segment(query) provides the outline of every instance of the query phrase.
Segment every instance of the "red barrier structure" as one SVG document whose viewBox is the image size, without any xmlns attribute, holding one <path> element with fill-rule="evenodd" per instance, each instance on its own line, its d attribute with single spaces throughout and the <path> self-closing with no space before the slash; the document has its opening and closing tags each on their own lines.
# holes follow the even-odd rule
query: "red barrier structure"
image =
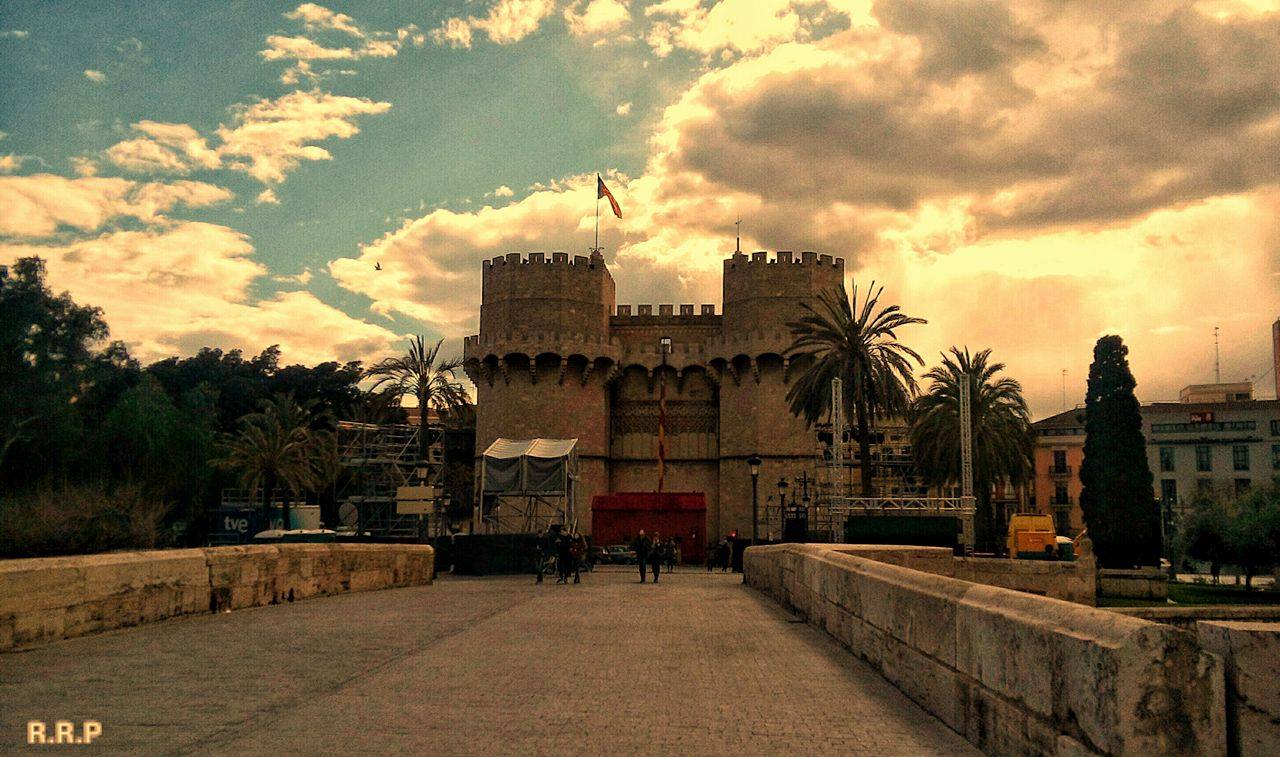
<svg viewBox="0 0 1280 757">
<path fill-rule="evenodd" d="M 674 538 L 680 542 L 681 561 L 688 563 L 700 563 L 705 560 L 707 539 L 705 495 L 701 492 L 619 492 L 605 495 L 596 495 L 592 500 L 592 540 L 598 545 L 629 543 L 642 528 L 649 535 L 659 533 L 663 539 Z"/>
</svg>

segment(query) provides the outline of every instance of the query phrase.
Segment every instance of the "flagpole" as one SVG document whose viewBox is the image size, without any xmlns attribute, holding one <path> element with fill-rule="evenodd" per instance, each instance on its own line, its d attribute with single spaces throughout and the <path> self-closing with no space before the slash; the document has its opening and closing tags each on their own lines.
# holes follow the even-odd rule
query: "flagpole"
<svg viewBox="0 0 1280 757">
<path fill-rule="evenodd" d="M 593 251 L 599 251 L 599 246 L 598 240 L 599 236 L 599 193 L 597 193 L 597 199 L 595 209 L 595 241 Z"/>
</svg>

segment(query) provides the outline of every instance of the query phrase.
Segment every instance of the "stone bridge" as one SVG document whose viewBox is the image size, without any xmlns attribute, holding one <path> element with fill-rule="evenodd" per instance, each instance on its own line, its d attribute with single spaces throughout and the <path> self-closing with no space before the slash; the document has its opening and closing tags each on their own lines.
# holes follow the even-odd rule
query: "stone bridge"
<svg viewBox="0 0 1280 757">
<path fill-rule="evenodd" d="M 747 550 L 744 576 L 686 568 L 642 586 L 631 568 L 600 568 L 577 585 L 535 584 L 529 576 L 434 579 L 430 547 L 332 544 L 231 547 L 0 562 L 0 651 L 0 713 L 0 753 L 21 750 L 31 740 L 87 739 L 113 752 L 178 753 L 356 752 L 754 754 L 758 753 L 1083 755 L 1097 754 L 1275 754 L 1280 748 L 1280 705 L 1273 684 L 1280 672 L 1280 627 L 1274 624 L 1197 622 L 1180 628 L 1092 607 L 1096 581 L 1090 561 L 1060 564 L 956 558 L 939 548 L 783 544 Z"/>
<path fill-rule="evenodd" d="M 740 575 L 684 570 L 662 577 L 661 583 L 640 585 L 631 571 L 618 567 L 587 574 L 580 585 L 534 584 L 531 577 L 441 578 L 432 585 L 340 595 L 287 604 L 183 618 L 58 642 L 0 656 L 0 754 L 23 749 L 28 721 L 99 721 L 103 731 L 93 745 L 115 752 L 207 753 L 644 754 L 858 753 L 884 755 L 965 754 L 973 747 L 822 633 L 796 620 L 767 597 L 743 585 Z"/>
</svg>

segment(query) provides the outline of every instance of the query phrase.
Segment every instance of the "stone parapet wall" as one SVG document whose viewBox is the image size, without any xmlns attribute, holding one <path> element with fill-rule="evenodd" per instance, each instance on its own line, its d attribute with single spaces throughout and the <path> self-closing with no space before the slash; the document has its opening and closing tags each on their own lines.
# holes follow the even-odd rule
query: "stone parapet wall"
<svg viewBox="0 0 1280 757">
<path fill-rule="evenodd" d="M 1246 621 L 1280 623 L 1280 605 L 1208 605 L 1190 606 L 1184 605 L 1140 607 L 1110 607 L 1110 611 L 1151 621 L 1172 625 L 1193 631 L 1199 621 Z"/>
<path fill-rule="evenodd" d="M 980 748 L 992 754 L 1106 754 L 1217 755 L 1226 753 L 1225 686 L 1221 659 L 1202 650 L 1192 633 L 1055 599 L 955 579 L 887 562 L 887 548 L 875 560 L 841 551 L 848 545 L 788 545 L 748 548 L 744 562 L 745 582 L 788 606 L 861 657 L 915 701 Z M 942 561 L 925 551 L 900 559 L 919 564 Z"/>
<path fill-rule="evenodd" d="M 1102 596 L 1118 598 L 1130 598 L 1156 600 L 1165 600 L 1168 594 L 1166 573 L 1157 568 L 1147 568 L 1143 569 L 1099 569 L 1098 574 L 1098 593 Z"/>
<path fill-rule="evenodd" d="M 883 545 L 830 545 L 830 550 L 966 581 L 1009 589 L 1090 606 L 1096 605 L 1095 565 L 1092 559 L 1064 562 L 986 558 L 956 557 L 950 548 Z"/>
<path fill-rule="evenodd" d="M 1227 720 L 1232 755 L 1243 757 L 1272 757 L 1280 754 L 1280 623 L 1225 621 L 1202 621 L 1196 623 L 1196 632 L 1204 649 L 1222 657 L 1225 663 Z"/>
<path fill-rule="evenodd" d="M 431 583 L 434 573 L 434 550 L 423 545 L 318 544 L 279 544 L 129 552 L 81 556 L 0 561 L 0 652 L 173 617 L 271 604 L 322 595 Z"/>
</svg>

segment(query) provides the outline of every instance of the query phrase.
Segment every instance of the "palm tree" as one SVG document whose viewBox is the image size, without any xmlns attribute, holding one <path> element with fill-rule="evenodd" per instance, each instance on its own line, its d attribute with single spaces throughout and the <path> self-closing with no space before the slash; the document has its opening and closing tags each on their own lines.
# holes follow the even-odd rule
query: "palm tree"
<svg viewBox="0 0 1280 757">
<path fill-rule="evenodd" d="M 851 301 L 842 281 L 839 288 L 820 293 L 817 305 L 803 304 L 807 313 L 798 321 L 787 324 L 795 338 L 786 353 L 807 363 L 786 395 L 791 411 L 811 426 L 830 410 L 831 379 L 840 377 L 844 386 L 845 415 L 855 421 L 860 453 L 861 488 L 863 496 L 872 496 L 872 473 L 870 455 L 872 427 L 878 419 L 906 412 L 917 385 L 912 371 L 911 360 L 922 366 L 923 360 L 917 353 L 897 340 L 897 331 L 904 326 L 927 323 L 924 319 L 903 314 L 898 305 L 878 306 L 883 289 L 871 283 L 860 308 L 855 285 Z"/>
<path fill-rule="evenodd" d="M 433 408 L 442 413 L 460 409 L 470 404 L 466 392 L 456 375 L 462 364 L 461 358 L 441 359 L 439 355 L 444 339 L 439 340 L 433 347 L 428 347 L 423 336 L 419 335 L 411 339 L 407 354 L 382 360 L 367 370 L 366 376 L 376 379 L 371 391 L 381 390 L 399 399 L 409 395 L 416 397 L 419 409 L 419 456 L 421 461 L 427 461 L 430 442 L 428 435 L 428 411 Z"/>
<path fill-rule="evenodd" d="M 918 470 L 925 482 L 937 486 L 955 485 L 961 481 L 960 388 L 962 382 L 969 382 L 971 401 L 972 461 L 976 501 L 975 525 L 976 540 L 983 549 L 994 547 L 995 533 L 991 503 L 992 489 L 997 482 L 1007 481 L 1015 487 L 1028 483 L 1033 475 L 1032 453 L 1033 438 L 1028 409 L 1019 382 L 1009 377 L 996 377 L 1006 365 L 990 361 L 991 349 L 985 349 L 973 355 L 954 346 L 942 356 L 942 363 L 924 374 L 932 382 L 927 392 L 916 399 L 913 405 L 911 433 L 913 452 Z"/>
<path fill-rule="evenodd" d="M 241 429 L 237 434 L 227 434 L 222 443 L 223 456 L 213 462 L 220 467 L 239 472 L 241 486 L 250 491 L 261 488 L 264 515 L 269 514 L 270 498 L 275 488 L 282 485 L 296 496 L 317 484 L 319 457 L 322 446 L 327 443 L 328 434 L 312 430 L 314 399 L 300 405 L 289 394 L 262 401 L 260 411 L 247 414 L 240 419 Z M 289 503 L 287 497 L 283 504 L 283 526 L 288 530 L 290 521 Z"/>
</svg>

